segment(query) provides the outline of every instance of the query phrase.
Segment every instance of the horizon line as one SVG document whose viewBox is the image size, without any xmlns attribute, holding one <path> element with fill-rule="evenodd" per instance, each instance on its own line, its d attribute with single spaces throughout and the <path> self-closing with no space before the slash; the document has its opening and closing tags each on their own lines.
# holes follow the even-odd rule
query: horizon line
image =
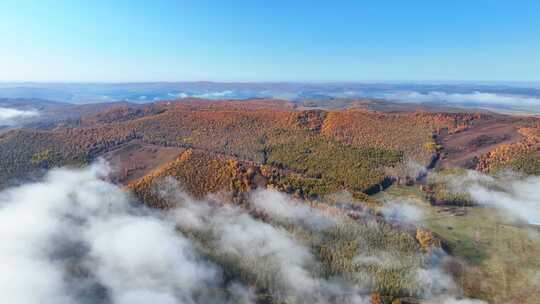
<svg viewBox="0 0 540 304">
<path fill-rule="evenodd" d="M 282 81 L 264 81 L 250 80 L 228 81 L 204 80 L 178 80 L 134 81 L 70 81 L 58 80 L 46 81 L 24 80 L 0 80 L 0 84 L 81 84 L 110 85 L 133 84 L 164 84 L 187 83 L 202 83 L 225 84 L 308 84 L 312 85 L 333 84 L 412 84 L 498 84 L 531 84 L 540 85 L 540 80 L 530 81 L 532 80 L 377 80 L 354 80 L 332 81 Z"/>
</svg>

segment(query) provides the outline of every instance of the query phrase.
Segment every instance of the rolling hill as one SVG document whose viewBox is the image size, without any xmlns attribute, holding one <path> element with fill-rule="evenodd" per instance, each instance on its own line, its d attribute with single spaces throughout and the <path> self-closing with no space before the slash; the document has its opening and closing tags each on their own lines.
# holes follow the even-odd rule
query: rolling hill
<svg viewBox="0 0 540 304">
<path fill-rule="evenodd" d="M 399 205 L 386 199 L 386 195 L 401 191 L 412 193 L 426 214 L 449 214 L 442 217 L 476 215 L 478 206 L 470 196 L 452 190 L 452 178 L 467 180 L 467 167 L 494 174 L 508 168 L 526 174 L 538 174 L 540 122 L 534 117 L 508 116 L 490 113 L 419 111 L 376 111 L 362 107 L 343 109 L 308 109 L 286 101 L 259 99 L 243 101 L 214 101 L 195 99 L 182 99 L 146 104 L 114 103 L 90 110 L 91 106 L 59 106 L 53 110 L 62 113 L 46 127 L 38 124 L 13 129 L 0 135 L 0 188 L 40 179 L 49 169 L 60 167 L 84 167 L 103 157 L 111 163 L 113 171 L 107 178 L 153 209 L 177 212 L 182 220 L 176 229 L 189 238 L 206 259 L 220 266 L 228 279 L 241 281 L 253 287 L 259 303 L 302 303 L 295 293 L 291 302 L 282 293 L 288 289 L 277 276 L 275 265 L 266 264 L 258 257 L 244 258 L 221 248 L 218 240 L 229 226 L 245 220 L 285 233 L 307 248 L 316 263 L 306 268 L 323 285 L 337 279 L 342 287 L 362 283 L 372 303 L 417 303 L 423 299 L 452 292 L 466 296 L 488 299 L 518 297 L 512 290 L 500 295 L 483 293 L 491 287 L 477 286 L 470 281 L 479 273 L 489 273 L 490 284 L 504 284 L 490 273 L 492 264 L 474 264 L 479 254 L 470 252 L 471 240 L 469 225 L 459 226 L 459 233 L 468 234 L 461 240 L 439 226 L 447 220 L 406 220 L 388 215 L 393 205 L 408 211 L 408 201 L 398 196 Z M 257 204 L 261 191 L 266 195 L 284 195 L 294 203 L 286 208 L 303 219 L 294 221 L 268 206 Z M 209 223 L 204 229 L 182 224 L 201 210 L 213 210 L 196 220 Z M 458 292 L 454 283 L 438 287 L 421 278 L 419 274 L 462 283 Z M 333 223 L 322 228 L 311 223 L 315 220 Z M 331 296 L 323 301 L 339 301 L 340 292 Z M 186 202 L 196 201 L 199 207 L 186 207 Z M 475 273 L 463 272 L 464 267 L 475 267 Z"/>
</svg>

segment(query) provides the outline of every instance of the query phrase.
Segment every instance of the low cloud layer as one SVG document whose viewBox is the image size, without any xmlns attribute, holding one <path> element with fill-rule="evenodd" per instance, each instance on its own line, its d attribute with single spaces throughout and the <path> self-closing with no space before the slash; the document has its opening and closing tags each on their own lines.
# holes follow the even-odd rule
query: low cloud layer
<svg viewBox="0 0 540 304">
<path fill-rule="evenodd" d="M 316 230 L 320 230 L 325 229 L 337 224 L 339 220 L 327 214 L 324 214 L 320 211 L 312 208 L 304 202 L 294 200 L 285 194 L 277 191 L 269 190 L 257 190 L 251 197 L 251 203 L 257 210 L 261 210 L 276 219 L 286 220 L 302 227 L 305 227 Z"/>
<path fill-rule="evenodd" d="M 475 201 L 481 204 L 494 206 L 503 210 L 526 221 L 531 224 L 540 225 L 540 177 L 536 176 L 523 178 L 510 175 L 493 181 L 487 184 L 477 180 L 467 186 L 467 191 Z"/>
<path fill-rule="evenodd" d="M 494 207 L 502 210 L 531 224 L 540 225 L 540 176 L 524 176 L 511 172 L 504 172 L 495 177 L 477 172 L 478 171 L 468 170 L 464 174 L 450 175 L 433 175 L 433 180 L 448 185 L 450 191 L 457 193 L 466 193 L 477 203 L 482 205 Z"/>
<path fill-rule="evenodd" d="M 304 202 L 300 202 L 282 193 L 271 190 L 258 190 L 250 196 L 249 204 L 253 211 L 267 220 L 260 220 L 241 208 L 226 205 L 216 208 L 206 202 L 195 202 L 180 191 L 174 180 L 169 179 L 166 193 L 162 193 L 163 197 L 183 203 L 175 209 L 174 218 L 183 231 L 205 235 L 202 239 L 211 240 L 206 245 L 212 247 L 213 251 L 241 261 L 239 267 L 255 275 L 257 281 L 270 279 L 273 293 L 289 299 L 296 299 L 301 303 L 333 303 L 331 299 L 341 298 L 342 303 L 369 303 L 369 293 L 372 288 L 370 274 L 359 269 L 351 282 L 340 279 L 326 279 L 314 275 L 321 266 L 309 247 L 284 227 L 295 226 L 294 230 L 320 232 L 337 227 L 341 229 L 354 224 L 343 217 L 329 215 L 322 210 L 311 207 Z M 425 298 L 437 297 L 442 301 L 455 301 L 447 303 L 486 303 L 482 301 L 455 300 L 451 294 L 458 292 L 456 285 L 451 276 L 442 270 L 442 265 L 446 263 L 449 257 L 441 250 L 425 253 L 419 252 L 402 253 L 397 251 L 369 248 L 369 241 L 363 239 L 371 236 L 365 235 L 360 238 L 359 249 L 360 254 L 353 259 L 353 263 L 362 267 L 378 267 L 386 269 L 406 269 L 411 272 L 409 278 Z M 410 204 L 399 204 L 395 202 L 384 213 L 388 219 L 404 221 L 419 220 L 422 216 L 421 212 Z M 365 234 L 380 229 L 375 218 L 366 218 L 364 224 Z M 417 260 L 423 266 L 409 269 Z"/>
<path fill-rule="evenodd" d="M 343 297 L 343 303 L 358 304 L 369 303 L 366 291 L 359 286 L 340 281 L 328 280 L 313 275 L 314 271 L 320 267 L 309 248 L 299 242 L 290 232 L 283 228 L 258 219 L 241 208 L 228 205 L 217 207 L 208 202 L 202 201 L 196 202 L 180 191 L 174 180 L 168 179 L 167 193 L 161 193 L 166 197 L 182 203 L 175 209 L 173 218 L 183 232 L 201 234 L 206 241 L 205 246 L 210 249 L 210 256 L 227 264 L 233 262 L 242 274 L 269 287 L 269 291 L 275 298 L 301 303 L 330 303 L 330 298 L 338 296 Z M 260 191 L 253 198 L 254 205 L 279 218 L 289 219 L 293 221 L 306 221 L 311 225 L 320 218 L 306 219 L 315 215 L 314 211 L 297 206 L 292 208 L 291 214 L 286 214 L 284 207 L 290 203 L 284 195 L 271 191 Z"/>
<path fill-rule="evenodd" d="M 381 210 L 381 211 L 385 217 L 392 220 L 396 220 L 406 222 L 416 222 L 421 220 L 424 218 L 424 214 L 423 210 L 419 208 L 412 202 L 410 202 L 406 199 L 402 199 L 398 201 L 391 200 L 385 203 Z"/>
<path fill-rule="evenodd" d="M 173 93 L 168 93 L 167 95 L 174 98 L 185 98 L 192 97 L 206 99 L 216 99 L 231 98 L 235 98 L 236 96 L 235 92 L 231 90 L 226 90 L 222 91 L 211 92 L 201 93 L 189 93 L 185 92 Z"/>
<path fill-rule="evenodd" d="M 425 304 L 486 304 L 486 302 L 481 300 L 465 299 L 451 298 L 437 297 L 439 298 L 432 299 L 426 302 L 423 303 Z"/>
<path fill-rule="evenodd" d="M 429 103 L 434 102 L 439 103 L 443 103 L 458 105 L 505 107 L 513 107 L 521 109 L 538 109 L 540 106 L 540 98 L 516 95 L 507 95 L 483 92 L 463 93 L 450 93 L 438 91 L 434 91 L 426 93 L 422 93 L 411 91 L 404 91 L 402 92 L 386 93 L 382 94 L 383 98 L 395 101 L 421 103 Z"/>
<path fill-rule="evenodd" d="M 179 303 L 225 303 L 223 295 L 213 295 L 205 291 L 222 285 L 219 268 L 201 258 L 188 239 L 175 231 L 174 224 L 162 219 L 160 215 L 140 207 L 134 207 L 130 196 L 114 185 L 101 180 L 108 172 L 107 165 L 100 163 L 83 170 L 53 170 L 43 181 L 0 192 L 0 260 L 0 293 L 6 303 L 30 304 L 39 303 L 154 303 L 158 304 Z"/>
<path fill-rule="evenodd" d="M 251 195 L 248 206 L 242 207 L 222 204 L 216 197 L 197 202 L 181 191 L 181 187 L 172 177 L 163 181 L 156 190 L 163 198 L 177 202 L 179 207 L 168 212 L 150 210 L 134 200 L 127 192 L 104 180 L 110 171 L 106 163 L 100 162 L 80 170 L 61 169 L 53 170 L 40 182 L 28 184 L 0 192 L 0 260 L 0 290 L 6 303 L 43 303 L 108 303 L 112 304 L 145 303 L 167 304 L 218 303 L 254 303 L 254 290 L 246 282 L 264 283 L 274 298 L 305 303 L 341 303 L 360 304 L 369 303 L 370 284 L 361 280 L 350 281 L 339 278 L 320 276 L 321 264 L 307 241 L 290 230 L 291 224 L 304 233 L 317 233 L 343 223 L 344 218 L 331 216 L 280 193 L 268 190 L 259 190 Z M 386 268 L 400 267 L 399 262 L 408 263 L 407 259 L 435 259 L 413 272 L 411 279 L 418 283 L 425 297 L 442 296 L 455 287 L 451 277 L 441 270 L 439 261 L 446 257 L 440 254 L 407 253 L 406 259 L 398 252 L 376 252 L 365 247 L 367 243 L 360 242 L 362 253 L 354 259 L 358 265 L 375 265 Z M 393 219 L 409 219 L 421 216 L 412 210 L 396 208 L 386 215 Z M 378 231 L 377 220 L 372 218 L 358 228 Z"/>
<path fill-rule="evenodd" d="M 21 119 L 24 119 L 36 116 L 38 115 L 38 112 L 33 110 L 20 110 L 11 108 L 1 107 L 0 108 L 0 126 L 5 125 L 3 126 L 7 125 L 10 126 L 18 124 Z"/>
<path fill-rule="evenodd" d="M 223 91 L 214 92 L 210 92 L 199 94 L 192 95 L 194 96 L 194 97 L 206 99 L 218 99 L 230 97 L 234 97 L 234 91 L 230 90 L 225 90 Z"/>
</svg>

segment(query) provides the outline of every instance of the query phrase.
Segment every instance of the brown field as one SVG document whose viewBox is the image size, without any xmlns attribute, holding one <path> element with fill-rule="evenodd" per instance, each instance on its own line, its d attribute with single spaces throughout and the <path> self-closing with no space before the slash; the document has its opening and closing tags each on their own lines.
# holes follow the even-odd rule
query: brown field
<svg viewBox="0 0 540 304">
<path fill-rule="evenodd" d="M 525 122 L 517 118 L 507 117 L 503 117 L 496 115 L 478 121 L 474 124 L 472 124 L 466 129 L 460 132 L 441 135 L 440 142 L 444 149 L 443 155 L 439 164 L 439 168 L 445 168 L 462 167 L 470 165 L 473 159 L 487 153 L 492 150 L 502 145 L 514 143 L 522 139 L 522 135 L 518 131 L 519 127 Z"/>
<path fill-rule="evenodd" d="M 116 183 L 127 184 L 149 173 L 161 165 L 169 162 L 176 158 L 184 149 L 176 147 L 165 147 L 156 145 L 146 144 L 139 140 L 135 140 L 109 152 L 105 153 L 102 157 L 113 165 L 113 172 L 110 179 Z"/>
</svg>

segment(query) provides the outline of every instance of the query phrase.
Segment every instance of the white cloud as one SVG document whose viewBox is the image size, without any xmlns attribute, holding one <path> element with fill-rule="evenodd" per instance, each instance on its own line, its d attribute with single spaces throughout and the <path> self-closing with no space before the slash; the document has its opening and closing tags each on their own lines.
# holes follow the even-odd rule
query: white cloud
<svg viewBox="0 0 540 304">
<path fill-rule="evenodd" d="M 261 97 L 278 99 L 285 100 L 292 100 L 296 99 L 300 96 L 300 92 L 279 92 L 267 91 L 263 91 L 256 97 Z"/>
<path fill-rule="evenodd" d="M 540 98 L 516 95 L 507 95 L 492 93 L 481 92 L 465 93 L 449 93 L 437 91 L 433 91 L 428 93 L 422 93 L 411 91 L 404 91 L 402 92 L 386 93 L 381 95 L 383 98 L 397 101 L 408 102 L 418 102 L 422 103 L 427 102 L 433 102 L 459 104 L 472 104 L 498 106 L 514 106 L 522 108 L 527 107 L 540 107 Z"/>
<path fill-rule="evenodd" d="M 1 107 L 0 108 L 0 126 L 3 125 L 9 125 L 9 126 L 18 124 L 18 120 L 36 116 L 38 115 L 38 112 L 34 110 L 20 110 L 11 108 Z"/>
<path fill-rule="evenodd" d="M 205 235 L 207 240 L 214 240 L 212 245 L 215 250 L 237 258 L 243 262 L 246 271 L 278 279 L 276 283 L 279 287 L 275 291 L 288 297 L 299 298 L 319 303 L 328 303 L 329 298 L 346 295 L 347 303 L 369 303 L 365 295 L 370 288 L 369 273 L 358 273 L 358 280 L 353 284 L 344 280 L 324 279 L 313 275 L 315 269 L 320 267 L 317 260 L 311 253 L 310 249 L 297 240 L 293 234 L 277 225 L 275 221 L 285 220 L 305 229 L 314 231 L 323 230 L 342 223 L 338 218 L 324 218 L 320 211 L 295 200 L 284 194 L 271 190 L 258 190 L 250 196 L 250 206 L 255 208 L 259 215 L 261 211 L 268 217 L 266 222 L 259 220 L 241 208 L 230 206 L 213 205 L 208 202 L 194 201 L 174 188 L 170 183 L 174 182 L 169 179 L 166 188 L 174 193 L 163 193 L 167 199 L 173 199 L 182 203 L 175 211 L 175 218 L 179 226 L 188 231 L 196 231 Z M 366 247 L 366 242 L 362 240 L 359 245 L 361 254 L 354 258 L 355 263 L 366 266 L 373 265 L 386 268 L 400 268 L 410 264 L 412 260 L 431 260 L 431 262 L 417 269 L 412 269 L 412 278 L 421 290 L 424 296 L 431 297 L 443 294 L 455 294 L 457 290 L 451 276 L 445 273 L 441 267 L 446 256 L 442 251 L 438 250 L 428 253 L 403 254 L 398 252 L 371 249 Z M 423 215 L 416 207 L 394 206 L 392 216 L 396 219 L 418 219 Z M 379 229 L 373 218 L 366 226 L 374 225 L 374 229 Z"/>
<path fill-rule="evenodd" d="M 217 208 L 211 208 L 206 202 L 194 202 L 188 199 L 175 210 L 175 218 L 179 226 L 184 229 L 197 231 L 214 236 L 215 241 L 211 244 L 217 252 L 221 252 L 236 257 L 253 264 L 253 271 L 259 274 L 266 272 L 273 273 L 276 279 L 275 284 L 280 285 L 281 292 L 291 295 L 299 295 L 319 288 L 317 280 L 311 276 L 307 266 L 315 261 L 308 248 L 298 244 L 292 235 L 283 229 L 275 227 L 268 223 L 260 221 L 238 208 L 230 206 L 224 206 Z"/>
<path fill-rule="evenodd" d="M 47 303 L 60 304 L 89 302 L 134 303 L 194 303 L 194 296 L 202 291 L 201 302 L 219 302 L 204 290 L 221 283 L 218 268 L 200 257 L 188 239 L 176 232 L 173 224 L 162 219 L 156 214 L 141 207 L 134 208 L 128 194 L 121 189 L 100 179 L 109 172 L 106 164 L 100 163 L 83 170 L 53 170 L 43 181 L 0 192 L 0 260 L 0 292 L 5 302 L 28 304 Z"/>
<path fill-rule="evenodd" d="M 189 95 L 183 92 L 179 92 L 181 93 L 168 93 L 167 95 L 174 98 L 185 98 L 189 97 Z"/>
<path fill-rule="evenodd" d="M 467 170 L 466 172 L 452 175 L 438 174 L 432 174 L 430 178 L 435 182 L 445 184 L 451 192 L 458 193 L 467 193 L 477 203 L 482 205 L 494 207 L 505 211 L 510 215 L 517 217 L 532 224 L 540 225 L 540 176 L 521 176 L 512 172 L 503 172 L 495 176 L 486 175 L 477 171 Z"/>
<path fill-rule="evenodd" d="M 420 269 L 416 272 L 415 281 L 422 287 L 424 296 L 427 298 L 432 298 L 438 295 L 445 295 L 449 292 L 456 289 L 456 285 L 451 276 L 446 273 L 442 271 L 440 267 L 431 267 L 433 268 Z"/>
<path fill-rule="evenodd" d="M 207 245 L 215 252 L 238 261 L 243 272 L 262 280 L 272 287 L 270 291 L 277 298 L 300 299 L 305 302 L 322 303 L 328 303 L 329 299 L 336 296 L 344 296 L 348 299 L 348 303 L 365 303 L 365 292 L 360 285 L 336 280 L 327 280 L 313 275 L 320 266 L 308 247 L 300 243 L 293 234 L 282 227 L 258 219 L 245 210 L 235 206 L 215 204 L 208 201 L 194 201 L 180 191 L 178 186 L 174 187 L 174 182 L 171 178 L 163 181 L 160 191 L 164 197 L 182 203 L 174 210 L 174 217 L 179 227 L 184 230 L 201 233 L 210 241 Z M 291 200 L 282 194 L 272 191 L 260 190 L 252 198 L 253 206 L 265 206 L 264 210 L 274 217 L 311 222 L 306 218 L 313 216 L 318 220 L 317 211 L 304 209 L 300 206 L 294 206 Z M 285 215 L 287 206 L 291 207 L 292 216 Z"/>
<path fill-rule="evenodd" d="M 356 98 L 364 95 L 363 93 L 359 91 L 347 90 L 346 91 L 336 92 L 332 92 L 326 93 L 322 92 L 321 94 L 329 96 L 335 98 Z"/>
<path fill-rule="evenodd" d="M 523 178 L 507 176 L 507 177 L 494 181 L 491 185 L 479 182 L 468 184 L 467 190 L 473 199 L 481 204 L 494 206 L 503 210 L 526 221 L 531 224 L 540 225 L 540 177 L 536 176 Z"/>
<path fill-rule="evenodd" d="M 138 303 L 147 303 L 156 297 L 171 299 L 170 303 L 176 303 L 177 293 L 186 293 L 179 297 L 191 298 L 189 291 L 195 291 L 201 286 L 209 286 L 217 276 L 217 270 L 202 262 L 192 247 L 190 241 L 177 235 L 173 226 L 155 218 L 149 217 L 117 216 L 111 219 L 99 220 L 86 231 L 85 238 L 90 241 L 90 256 L 94 261 L 94 267 L 98 279 L 112 290 L 113 299 L 115 303 L 133 303 L 128 299 L 133 299 L 136 294 Z M 142 294 L 146 299 L 142 299 Z"/>
<path fill-rule="evenodd" d="M 199 93 L 188 93 L 184 92 L 176 93 L 168 93 L 167 96 L 174 98 L 185 98 L 192 97 L 204 99 L 216 99 L 231 98 L 235 98 L 236 96 L 235 92 L 231 90 L 226 90 L 222 91 L 213 92 Z"/>
<path fill-rule="evenodd" d="M 470 299 L 464 298 L 460 299 L 453 297 L 436 297 L 438 298 L 431 299 L 427 301 L 421 302 L 424 304 L 487 304 L 487 302 L 480 300 Z"/>
<path fill-rule="evenodd" d="M 0 291 L 5 302 L 26 304 L 43 303 L 59 304 L 93 302 L 120 304 L 129 303 L 228 303 L 240 299 L 250 304 L 253 299 L 252 289 L 237 282 L 227 283 L 222 280 L 221 268 L 208 259 L 209 250 L 201 253 L 200 239 L 188 239 L 185 233 L 195 233 L 204 236 L 204 247 L 209 247 L 223 259 L 231 258 L 253 276 L 274 282 L 272 292 L 285 297 L 295 297 L 307 302 L 326 303 L 336 296 L 346 296 L 349 303 L 368 303 L 364 286 L 359 282 L 351 283 L 344 280 L 320 278 L 317 274 L 320 265 L 310 248 L 284 227 L 264 221 L 242 208 L 209 201 L 195 201 L 185 194 L 172 179 L 165 180 L 160 190 L 162 195 L 179 203 L 178 208 L 169 213 L 150 210 L 134 202 L 128 193 L 102 179 L 110 172 L 108 166 L 101 162 L 82 170 L 54 169 L 40 182 L 28 184 L 0 192 Z M 333 223 L 333 219 L 324 219 L 317 209 L 312 208 L 275 191 L 257 191 L 251 198 L 251 204 L 274 218 L 289 220 L 301 224 L 306 229 L 321 229 Z M 426 295 L 435 295 L 452 285 L 451 279 L 434 264 L 434 268 L 420 269 L 415 279 L 426 288 Z M 380 264 L 400 256 L 390 252 L 374 256 L 358 256 L 358 262 Z M 219 292 L 214 290 L 226 290 L 227 296 Z"/>
<path fill-rule="evenodd" d="M 261 210 L 275 218 L 287 220 L 301 226 L 305 226 L 319 230 L 327 228 L 337 223 L 337 219 L 327 214 L 323 214 L 319 211 L 312 208 L 304 202 L 302 202 L 295 200 L 283 193 L 273 190 L 257 190 L 251 197 L 250 203 L 257 209 Z"/>
<path fill-rule="evenodd" d="M 199 94 L 194 94 L 193 97 L 201 98 L 206 99 L 217 99 L 230 97 L 234 97 L 234 91 L 230 90 L 225 90 L 223 91 L 214 92 L 210 92 Z"/>
<path fill-rule="evenodd" d="M 410 222 L 414 222 L 423 219 L 424 215 L 423 210 L 418 207 L 412 202 L 411 202 L 406 199 L 401 199 L 398 201 L 394 201 L 392 200 L 385 203 L 381 209 L 384 216 L 389 219 Z"/>
</svg>

